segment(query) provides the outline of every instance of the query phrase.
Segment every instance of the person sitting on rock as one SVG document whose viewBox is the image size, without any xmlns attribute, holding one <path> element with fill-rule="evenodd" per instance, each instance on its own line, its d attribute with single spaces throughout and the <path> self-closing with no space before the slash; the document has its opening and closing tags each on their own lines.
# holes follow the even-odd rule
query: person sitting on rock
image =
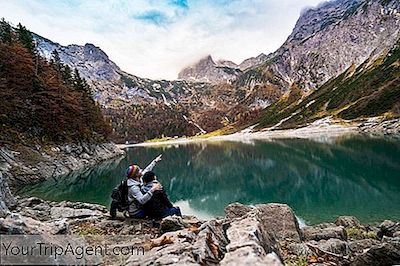
<svg viewBox="0 0 400 266">
<path fill-rule="evenodd" d="M 144 193 L 143 193 L 141 189 L 142 185 L 141 178 L 145 173 L 150 171 L 153 169 L 157 162 L 161 161 L 161 155 L 156 158 L 143 170 L 137 165 L 130 165 L 127 170 L 127 172 L 128 200 L 129 207 L 128 212 L 130 217 L 135 218 L 140 218 L 138 219 L 144 218 L 148 215 L 146 213 L 141 207 L 152 198 L 154 192 L 158 191 L 162 189 L 161 183 L 155 184 L 151 187 Z"/>
<path fill-rule="evenodd" d="M 165 217 L 175 215 L 182 216 L 181 212 L 179 207 L 174 207 L 170 201 L 164 189 L 159 190 L 154 192 L 152 198 L 144 204 L 142 208 L 149 217 L 155 219 L 161 219 Z M 157 180 L 156 176 L 153 171 L 148 171 L 142 177 L 144 185 L 143 184 L 142 191 L 143 193 L 147 193 L 149 191 L 155 186 L 160 183 Z"/>
</svg>

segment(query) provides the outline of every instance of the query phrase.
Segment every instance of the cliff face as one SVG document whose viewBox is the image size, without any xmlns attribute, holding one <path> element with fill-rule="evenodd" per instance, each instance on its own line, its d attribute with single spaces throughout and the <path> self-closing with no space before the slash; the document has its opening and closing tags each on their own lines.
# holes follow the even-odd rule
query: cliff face
<svg viewBox="0 0 400 266">
<path fill-rule="evenodd" d="M 204 57 L 194 64 L 183 69 L 178 75 L 179 79 L 197 82 L 205 82 L 215 84 L 220 84 L 226 83 L 231 84 L 247 69 L 253 67 L 262 63 L 270 59 L 270 55 L 266 55 L 262 53 L 260 55 L 246 59 L 238 65 L 231 61 L 227 60 L 220 60 L 216 62 L 212 59 L 211 55 Z"/>
<path fill-rule="evenodd" d="M 308 95 L 303 97 L 299 91 L 292 90 L 284 97 L 265 110 L 260 121 L 259 128 L 277 125 L 281 128 L 291 128 L 309 123 L 327 116 L 333 116 L 344 119 L 355 119 L 361 117 L 369 117 L 382 115 L 386 113 L 396 116 L 400 115 L 400 38 L 397 43 L 374 58 L 369 58 L 357 67 L 354 63 L 345 71 L 335 78 L 333 78 L 320 87 L 319 89 Z"/>
<path fill-rule="evenodd" d="M 247 94 L 240 104 L 246 110 L 260 102 L 267 101 L 274 104 L 280 97 L 271 97 L 272 93 L 265 93 L 274 91 L 281 96 L 290 91 L 295 87 L 300 89 L 299 93 L 303 95 L 317 89 L 330 79 L 339 75 L 353 64 L 357 67 L 368 59 L 374 60 L 383 52 L 388 50 L 395 44 L 400 32 L 400 1 L 377 1 L 340 0 L 329 2 L 304 12 L 299 19 L 292 33 L 283 45 L 262 64 L 247 70 L 232 84 Z"/>
<path fill-rule="evenodd" d="M 395 43 L 399 35 L 400 29 L 400 1 L 372 1 L 350 0 L 341 0 L 333 2 L 329 2 L 316 9 L 310 9 L 300 17 L 292 33 L 284 44 L 276 53 L 274 59 L 275 63 L 266 64 L 266 68 L 278 73 L 287 81 L 297 83 L 305 90 L 316 89 L 331 78 L 337 76 L 353 64 L 359 65 L 370 57 L 375 57 Z"/>
<path fill-rule="evenodd" d="M 178 74 L 178 78 L 180 79 L 198 82 L 206 82 L 215 84 L 222 83 L 226 83 L 230 84 L 241 74 L 241 70 L 233 62 L 227 61 L 222 61 L 215 63 L 210 55 L 206 56 L 208 57 L 203 58 L 198 62 L 194 65 L 188 67 L 184 69 Z"/>
<path fill-rule="evenodd" d="M 301 15 L 292 33 L 282 47 L 277 50 L 269 61 L 256 70 L 261 72 L 270 71 L 281 78 L 289 84 L 297 83 L 305 90 L 316 89 L 329 79 L 340 74 L 352 64 L 359 65 L 371 56 L 376 56 L 393 45 L 396 41 L 400 31 L 400 15 L 399 11 L 400 5 L 399 1 L 371 1 L 349 0 L 340 0 L 327 3 L 317 8 L 308 10 Z M 282 90 L 289 90 L 283 83 Z"/>
</svg>

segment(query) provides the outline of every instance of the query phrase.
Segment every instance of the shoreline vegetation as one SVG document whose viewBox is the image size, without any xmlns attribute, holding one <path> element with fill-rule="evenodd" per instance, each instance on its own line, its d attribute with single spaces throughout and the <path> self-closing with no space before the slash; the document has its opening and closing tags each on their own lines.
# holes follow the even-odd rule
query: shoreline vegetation
<svg viewBox="0 0 400 266">
<path fill-rule="evenodd" d="M 223 130 L 220 130 L 193 137 L 164 137 L 159 139 L 155 139 L 140 143 L 132 144 L 116 144 L 120 148 L 125 148 L 145 146 L 172 145 L 186 144 L 205 141 L 238 141 L 245 142 L 255 140 L 267 140 L 283 138 L 327 139 L 330 139 L 347 135 L 364 133 L 374 135 L 389 135 L 396 136 L 400 135 L 400 118 L 387 118 L 382 116 L 380 117 L 373 117 L 364 119 L 352 120 L 333 119 L 332 117 L 325 117 L 310 124 L 302 127 L 290 129 L 275 129 L 275 127 L 266 128 L 258 131 L 254 131 L 255 125 L 246 128 L 238 132 L 225 134 Z"/>
</svg>

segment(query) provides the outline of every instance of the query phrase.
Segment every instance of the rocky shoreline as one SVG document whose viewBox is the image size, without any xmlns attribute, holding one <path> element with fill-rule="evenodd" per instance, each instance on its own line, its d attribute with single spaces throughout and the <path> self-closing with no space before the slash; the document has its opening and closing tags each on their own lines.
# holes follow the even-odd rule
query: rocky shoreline
<svg viewBox="0 0 400 266">
<path fill-rule="evenodd" d="M 116 220 L 111 220 L 106 207 L 100 205 L 76 202 L 51 202 L 32 197 L 33 198 L 17 198 L 16 208 L 4 218 L 0 218 L 0 234 L 51 234 L 56 235 L 107 236 L 131 236 L 130 241 L 145 248 L 144 256 L 127 256 L 122 264 L 131 265 L 281 265 L 391 265 L 400 263 L 400 222 L 385 221 L 378 226 L 362 225 L 354 216 L 341 216 L 333 223 L 326 223 L 300 228 L 292 209 L 288 205 L 272 203 L 248 206 L 237 203 L 228 205 L 225 210 L 225 217 L 206 221 L 202 221 L 190 216 L 165 218 L 159 224 L 152 221 L 126 218 L 118 216 Z"/>
<path fill-rule="evenodd" d="M 93 144 L 82 143 L 78 144 L 68 144 L 57 146 L 44 146 L 36 145 L 31 147 L 25 146 L 6 146 L 0 147 L 0 217 L 4 216 L 9 210 L 14 208 L 17 203 L 13 195 L 12 191 L 20 186 L 28 184 L 33 184 L 50 178 L 54 178 L 68 174 L 72 172 L 86 168 L 115 157 L 124 155 L 124 151 L 119 148 L 113 143 Z"/>
</svg>

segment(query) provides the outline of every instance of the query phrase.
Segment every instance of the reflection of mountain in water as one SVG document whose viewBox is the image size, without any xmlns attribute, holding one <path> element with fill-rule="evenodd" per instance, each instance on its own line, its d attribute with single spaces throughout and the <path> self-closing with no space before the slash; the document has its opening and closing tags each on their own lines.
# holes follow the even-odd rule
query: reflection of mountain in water
<svg viewBox="0 0 400 266">
<path fill-rule="evenodd" d="M 159 153 L 164 154 L 162 163 L 155 169 L 158 176 L 173 201 L 188 201 L 191 208 L 214 215 L 221 215 L 225 206 L 231 202 L 238 201 L 245 203 L 284 202 L 292 206 L 298 215 L 310 222 L 330 221 L 340 214 L 350 214 L 358 216 L 362 221 L 374 221 L 386 218 L 400 218 L 400 148 L 400 143 L 387 139 L 352 138 L 338 140 L 334 143 L 319 143 L 308 140 L 277 140 L 269 142 L 256 142 L 256 146 L 233 142 L 211 143 L 202 143 L 178 147 L 160 148 L 135 148 L 130 150 L 127 157 L 118 164 L 112 164 L 101 171 L 97 169 L 81 182 L 64 189 L 61 182 L 54 187 L 42 185 L 38 190 L 49 196 L 57 190 L 61 192 L 56 199 L 67 199 L 88 200 L 107 204 L 111 189 L 121 177 L 128 163 L 138 162 L 143 166 Z"/>
</svg>

